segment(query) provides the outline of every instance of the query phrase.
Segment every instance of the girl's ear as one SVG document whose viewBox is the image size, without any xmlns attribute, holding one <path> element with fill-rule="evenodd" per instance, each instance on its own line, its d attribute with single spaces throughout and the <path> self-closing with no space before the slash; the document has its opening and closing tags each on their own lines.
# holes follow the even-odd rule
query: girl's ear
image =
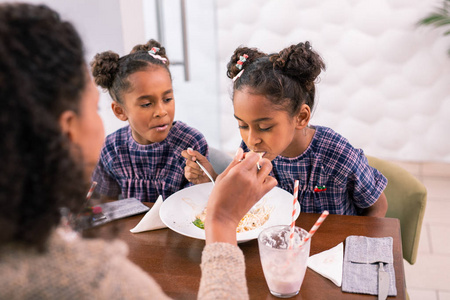
<svg viewBox="0 0 450 300">
<path fill-rule="evenodd" d="M 311 115 L 311 110 L 308 104 L 302 104 L 300 110 L 297 115 L 296 118 L 296 128 L 298 129 L 302 129 L 306 127 L 309 123 Z"/>
<path fill-rule="evenodd" d="M 125 112 L 125 111 L 121 105 L 115 101 L 113 101 L 111 105 L 113 111 L 115 115 L 119 120 L 126 121 L 128 120 L 128 118 Z"/>
<path fill-rule="evenodd" d="M 74 111 L 69 110 L 62 112 L 59 118 L 59 123 L 61 130 L 63 134 L 67 135 L 67 136 L 72 143 L 76 137 L 78 133 L 77 130 L 78 130 L 77 121 L 77 117 L 78 117 Z"/>
</svg>

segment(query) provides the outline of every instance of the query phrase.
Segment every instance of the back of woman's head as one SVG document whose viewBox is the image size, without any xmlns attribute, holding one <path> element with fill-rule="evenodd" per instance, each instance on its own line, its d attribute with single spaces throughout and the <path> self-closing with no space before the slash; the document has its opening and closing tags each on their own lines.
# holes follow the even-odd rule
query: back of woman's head
<svg viewBox="0 0 450 300">
<path fill-rule="evenodd" d="M 75 154 L 67 138 L 62 134 L 58 121 L 60 114 L 68 109 L 78 112 L 81 95 L 86 85 L 88 78 L 81 39 L 71 24 L 61 20 L 56 12 L 43 5 L 13 4 L 0 4 L 0 106 L 0 158 L 2 162 L 2 171 L 0 175 L 0 244 L 11 243 L 20 243 L 42 248 L 51 230 L 59 221 L 59 208 L 64 206 L 73 209 L 79 206 L 84 189 L 82 171 L 70 154 Z"/>
<path fill-rule="evenodd" d="M 131 87 L 128 77 L 132 74 L 136 72 L 147 70 L 154 68 L 163 67 L 170 73 L 168 68 L 169 64 L 169 60 L 166 54 L 165 48 L 157 41 L 151 39 L 145 44 L 136 45 L 128 55 L 121 57 L 116 53 L 112 51 L 107 51 L 96 54 L 91 63 L 92 73 L 96 84 L 102 88 L 107 89 L 113 100 L 123 104 L 123 93 L 128 91 Z"/>
<path fill-rule="evenodd" d="M 252 93 L 260 94 L 265 96 L 275 105 L 282 107 L 292 116 L 296 114 L 302 104 L 307 104 L 313 110 L 315 97 L 315 81 L 321 71 L 325 69 L 325 65 L 319 54 L 312 49 L 309 42 L 289 46 L 278 53 L 268 55 L 254 48 L 238 47 L 233 54 L 227 66 L 227 76 L 233 79 L 234 83 L 234 90 L 242 90 L 246 88 L 250 88 Z"/>
</svg>

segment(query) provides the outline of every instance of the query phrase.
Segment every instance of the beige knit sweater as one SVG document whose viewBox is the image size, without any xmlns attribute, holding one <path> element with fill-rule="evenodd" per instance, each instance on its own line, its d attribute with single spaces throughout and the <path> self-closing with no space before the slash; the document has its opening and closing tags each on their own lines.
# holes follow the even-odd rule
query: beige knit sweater
<svg viewBox="0 0 450 300">
<path fill-rule="evenodd" d="M 100 299 L 169 299 L 154 280 L 144 271 L 127 259 L 128 248 L 125 243 L 121 241 L 87 240 L 76 237 L 72 238 L 58 229 L 50 236 L 48 251 L 43 254 L 11 246 L 0 246 L 0 299 L 87 299 L 91 298 Z M 247 299 L 248 295 L 245 277 L 245 265 L 243 253 L 238 247 L 223 243 L 216 243 L 205 247 L 202 256 L 202 276 L 199 293 L 199 299 Z"/>
</svg>

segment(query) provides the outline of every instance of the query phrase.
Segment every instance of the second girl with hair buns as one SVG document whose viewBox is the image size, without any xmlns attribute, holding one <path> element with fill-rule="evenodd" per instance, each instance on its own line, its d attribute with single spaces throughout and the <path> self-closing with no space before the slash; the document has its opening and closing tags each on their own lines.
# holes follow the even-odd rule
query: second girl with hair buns
<svg viewBox="0 0 450 300">
<path fill-rule="evenodd" d="M 233 99 L 234 115 L 238 123 L 242 139 L 241 147 L 246 151 L 257 152 L 272 161 L 273 167 L 272 175 L 277 179 L 279 187 L 293 193 L 295 179 L 300 181 L 298 198 L 303 212 L 322 213 L 325 209 L 334 214 L 384 216 L 387 210 L 387 201 L 383 191 L 387 184 L 386 178 L 377 170 L 369 166 L 362 150 L 355 148 L 343 137 L 328 127 L 310 125 L 311 112 L 314 107 L 316 86 L 315 82 L 325 65 L 319 54 L 307 42 L 290 46 L 274 54 L 267 54 L 255 48 L 239 47 L 235 50 L 227 66 L 227 75 L 233 82 Z M 193 177 L 199 182 L 206 182 L 208 178 L 200 177 L 192 171 L 196 166 L 189 161 L 185 171 L 187 179 Z M 190 154 L 205 162 L 199 153 Z"/>
<path fill-rule="evenodd" d="M 174 121 L 175 107 L 171 74 L 168 67 L 169 61 L 164 47 L 154 40 L 150 40 L 147 44 L 134 46 L 130 54 L 121 57 L 116 53 L 109 51 L 97 54 L 91 63 L 92 71 L 96 84 L 108 91 L 113 101 L 111 106 L 116 117 L 123 121 L 128 121 L 128 125 L 107 136 L 98 165 L 93 176 L 93 180 L 98 182 L 97 188 L 101 196 L 112 199 L 117 199 L 120 193 L 124 198 L 134 197 L 142 201 L 155 202 L 159 194 L 165 199 L 175 192 L 190 184 L 184 176 L 185 159 L 180 155 L 182 151 L 190 147 L 199 152 L 204 156 L 208 156 L 208 146 L 204 137 L 200 132 L 180 121 Z"/>
</svg>

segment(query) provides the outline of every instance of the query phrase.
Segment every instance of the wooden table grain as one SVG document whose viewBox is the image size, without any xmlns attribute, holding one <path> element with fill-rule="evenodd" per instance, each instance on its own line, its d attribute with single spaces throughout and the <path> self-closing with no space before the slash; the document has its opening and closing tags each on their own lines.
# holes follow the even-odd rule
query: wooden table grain
<svg viewBox="0 0 450 300">
<path fill-rule="evenodd" d="M 202 251 L 205 245 L 205 241 L 183 236 L 169 229 L 163 229 L 134 234 L 129 231 L 139 222 L 143 215 L 143 214 L 115 221 L 90 230 L 99 233 L 101 237 L 104 232 L 108 232 L 113 227 L 118 228 L 118 237 L 127 243 L 129 247 L 129 259 L 146 271 L 159 283 L 166 294 L 176 299 L 196 299 L 201 275 L 200 265 Z M 320 228 L 312 238 L 310 254 L 311 255 L 327 250 L 345 241 L 346 236 L 357 235 L 372 237 L 384 237 L 391 236 L 393 240 L 393 250 L 397 292 L 397 296 L 387 299 L 405 299 L 405 278 L 402 254 L 400 224 L 398 219 L 351 216 L 329 215 Z M 370 295 L 345 293 L 329 280 L 308 268 L 299 295 L 289 299 L 376 299 L 376 296 Z M 265 281 L 260 261 L 257 239 L 238 244 L 245 256 L 246 266 L 246 275 L 250 299 L 280 299 L 271 295 Z M 296 225 L 309 230 L 320 215 L 318 214 L 301 213 L 300 218 L 296 221 Z"/>
</svg>

